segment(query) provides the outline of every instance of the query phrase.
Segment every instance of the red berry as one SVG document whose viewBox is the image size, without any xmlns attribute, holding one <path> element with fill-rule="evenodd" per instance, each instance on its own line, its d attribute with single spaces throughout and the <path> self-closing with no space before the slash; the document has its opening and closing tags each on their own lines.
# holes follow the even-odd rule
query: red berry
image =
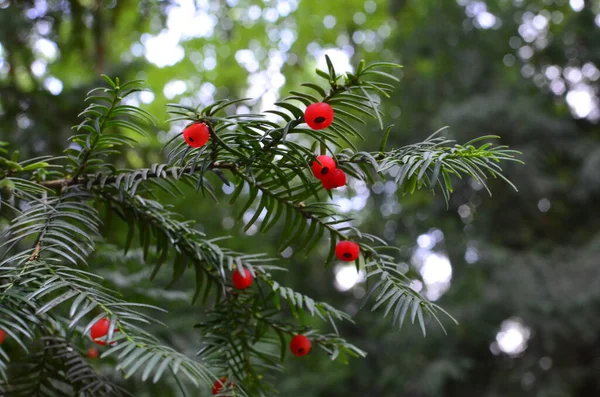
<svg viewBox="0 0 600 397">
<path fill-rule="evenodd" d="M 292 338 L 290 345 L 290 349 L 295 356 L 301 357 L 307 355 L 311 350 L 311 343 L 309 338 L 303 335 L 297 335 Z"/>
<path fill-rule="evenodd" d="M 105 337 L 108 333 L 110 325 L 110 321 L 106 318 L 102 318 L 95 323 L 91 328 L 91 337 L 94 342 L 99 345 L 106 346 L 106 340 L 96 340 Z M 120 330 L 116 327 L 113 332 L 117 332 Z M 110 343 L 114 344 L 115 342 Z"/>
<path fill-rule="evenodd" d="M 232 281 L 235 288 L 242 290 L 247 288 L 251 286 L 253 282 L 253 277 L 248 269 L 238 269 L 232 273 Z"/>
<path fill-rule="evenodd" d="M 203 123 L 195 123 L 186 128 L 183 132 L 184 139 L 189 146 L 193 148 L 197 148 L 205 145 L 208 141 L 210 136 L 210 132 L 208 126 Z"/>
<path fill-rule="evenodd" d="M 311 167 L 313 175 L 320 180 L 336 170 L 336 164 L 333 158 L 325 155 L 322 155 L 317 157 L 315 161 L 314 160 Z"/>
<path fill-rule="evenodd" d="M 222 389 L 224 389 L 228 379 L 227 377 L 221 377 L 221 378 L 213 383 L 212 394 L 215 395 L 219 394 L 220 393 Z"/>
<path fill-rule="evenodd" d="M 358 257 L 360 252 L 360 248 L 358 244 L 354 242 L 350 241 L 340 241 L 336 246 L 335 252 L 338 259 L 348 262 L 355 261 Z"/>
<path fill-rule="evenodd" d="M 96 347 L 92 347 L 88 349 L 87 353 L 87 357 L 91 359 L 95 359 L 97 358 L 99 354 L 98 349 L 94 348 Z"/>
<path fill-rule="evenodd" d="M 6 332 L 4 330 L 0 329 L 0 345 L 3 344 L 4 341 L 6 336 Z"/>
<path fill-rule="evenodd" d="M 344 171 L 338 168 L 324 176 L 321 180 L 323 186 L 326 190 L 330 190 L 334 188 L 345 186 L 347 181 L 346 175 Z"/>
<path fill-rule="evenodd" d="M 318 130 L 326 128 L 333 122 L 334 116 L 334 110 L 328 103 L 320 102 L 318 103 L 314 103 L 308 106 L 305 111 L 304 118 L 307 125 L 314 130 Z"/>
</svg>

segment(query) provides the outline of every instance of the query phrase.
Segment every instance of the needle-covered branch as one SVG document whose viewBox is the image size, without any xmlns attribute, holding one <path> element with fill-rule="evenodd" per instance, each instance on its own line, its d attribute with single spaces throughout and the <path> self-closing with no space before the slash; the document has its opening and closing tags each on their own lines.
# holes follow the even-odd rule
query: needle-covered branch
<svg viewBox="0 0 600 397">
<path fill-rule="evenodd" d="M 379 103 L 391 93 L 398 78 L 387 72 L 399 66 L 387 63 L 359 64 L 354 73 L 338 74 L 327 57 L 327 71 L 316 70 L 327 84 L 305 83 L 263 114 L 237 114 L 235 107 L 246 100 L 221 100 L 204 108 L 171 104 L 172 121 L 188 121 L 186 129 L 166 143 L 164 163 L 140 169 L 117 169 L 112 160 L 137 143 L 136 137 L 147 137 L 156 119 L 148 112 L 123 103 L 124 98 L 141 90 L 139 81 L 122 84 L 105 76 L 108 86 L 92 90 L 64 156 L 21 160 L 0 142 L 0 215 L 11 223 L 0 235 L 0 268 L 4 271 L 0 284 L 0 310 L 16 321 L 0 320 L 0 327 L 26 351 L 50 322 L 64 332 L 46 340 L 57 349 L 79 345 L 99 318 L 110 321 L 105 337 L 110 344 L 104 355 L 127 377 L 140 373 L 142 380 L 158 381 L 168 371 L 185 377 L 194 385 L 211 385 L 219 376 L 228 375 L 227 384 L 243 395 L 274 395 L 270 379 L 282 367 L 289 336 L 303 334 L 333 358 L 365 354 L 339 336 L 337 322 L 352 321 L 347 314 L 278 283 L 271 273 L 283 269 L 265 255 L 234 252 L 218 239 L 210 239 L 156 198 L 158 188 L 176 197 L 187 187 L 219 199 L 218 185 L 229 185 L 229 203 L 239 204 L 237 220 L 244 218 L 244 230 L 254 227 L 263 234 L 278 229 L 280 250 L 289 249 L 309 255 L 325 243 L 329 247 L 325 264 L 334 261 L 339 242 L 349 239 L 357 244 L 357 270 L 364 270 L 371 286 L 366 299 L 374 297 L 373 311 L 379 308 L 398 325 L 417 321 L 425 335 L 428 316 L 443 326 L 438 316 L 448 313 L 413 290 L 386 241 L 353 227 L 351 218 L 341 215 L 327 190 L 346 184 L 346 176 L 370 184 L 377 180 L 393 179 L 403 193 L 439 186 L 447 201 L 453 189 L 452 177 L 469 177 L 485 186 L 488 178 L 504 178 L 502 166 L 508 161 L 515 161 L 516 151 L 480 141 L 498 138 L 488 135 L 461 145 L 435 134 L 421 142 L 395 149 L 386 149 L 391 127 L 382 132 L 378 152 L 358 149 L 369 118 L 384 129 Z M 142 327 L 157 321 L 144 311 L 155 307 L 124 301 L 117 292 L 105 288 L 92 269 L 82 270 L 102 237 L 101 215 L 109 222 L 115 214 L 127 224 L 127 234 L 121 244 L 126 253 L 134 244 L 142 248 L 142 260 L 152 266 L 151 280 L 168 265 L 173 269 L 168 288 L 179 286 L 189 268 L 195 269 L 193 300 L 209 307 L 199 326 L 205 348 L 201 353 L 202 363 L 163 345 Z M 327 155 L 344 183 L 327 184 L 310 168 L 318 155 Z M 306 324 L 307 314 L 331 324 L 334 333 L 320 333 Z M 231 278 L 238 271 L 248 272 L 254 287 L 241 290 Z M 7 372 L 9 358 L 0 347 L 0 375 Z M 88 373 L 77 357 L 71 358 L 79 375 Z M 47 348 L 36 359 L 39 365 L 46 363 Z M 29 379 L 42 385 L 44 374 Z M 315 109 L 324 109 L 325 113 L 308 116 Z M 78 385 L 77 379 L 66 377 L 67 382 Z"/>
</svg>

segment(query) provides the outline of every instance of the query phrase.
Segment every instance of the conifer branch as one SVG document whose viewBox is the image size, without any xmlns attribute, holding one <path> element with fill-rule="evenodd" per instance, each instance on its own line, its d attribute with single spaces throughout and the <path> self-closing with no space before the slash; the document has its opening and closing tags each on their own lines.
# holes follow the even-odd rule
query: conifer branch
<svg viewBox="0 0 600 397">
<path fill-rule="evenodd" d="M 134 145 L 137 140 L 121 132 L 126 129 L 144 137 L 155 118 L 146 111 L 121 103 L 124 97 L 140 90 L 138 81 L 122 84 L 103 75 L 109 87 L 92 90 L 85 100 L 90 102 L 63 158 L 45 157 L 21 162 L 0 143 L 0 205 L 9 207 L 11 224 L 0 236 L 0 268 L 7 271 L 4 284 L 0 286 L 2 309 L 16 321 L 0 321 L 0 325 L 26 352 L 33 344 L 27 341 L 43 333 L 46 349 L 31 358 L 39 365 L 46 365 L 49 349 L 80 364 L 80 357 L 66 354 L 77 342 L 73 335 L 86 335 L 97 319 L 110 318 L 107 340 L 119 342 L 102 355 L 114 357 L 126 378 L 142 371 L 142 380 L 159 380 L 167 370 L 184 376 L 192 383 L 209 385 L 216 379 L 213 370 L 231 374 L 238 393 L 270 395 L 275 392 L 268 378 L 282 366 L 288 336 L 304 332 L 331 356 L 361 356 L 365 353 L 338 336 L 337 321 L 351 321 L 350 315 L 277 283 L 270 272 L 283 269 L 269 264 L 267 256 L 234 252 L 206 236 L 152 197 L 156 187 L 177 196 L 182 183 L 216 197 L 209 173 L 233 188 L 230 202 L 243 201 L 239 218 L 249 214 L 245 230 L 255 225 L 262 234 L 279 226 L 280 250 L 291 247 L 297 252 L 310 253 L 325 237 L 330 241 L 327 262 L 332 262 L 337 242 L 348 239 L 358 242 L 363 257 L 355 264 L 374 281 L 365 299 L 374 296 L 373 310 L 380 308 L 400 327 L 407 318 L 419 324 L 424 334 L 427 315 L 443 326 L 438 314 L 450 315 L 412 289 L 385 242 L 352 226 L 350 220 L 338 214 L 334 204 L 321 201 L 322 189 L 309 170 L 316 154 L 331 153 L 338 167 L 355 179 L 371 184 L 376 178 L 393 178 L 402 191 L 409 194 L 420 188 L 440 188 L 447 201 L 453 189 L 451 177 L 470 177 L 485 186 L 488 177 L 505 179 L 500 163 L 515 160 L 516 151 L 478 141 L 497 137 L 482 137 L 462 145 L 433 134 L 422 142 L 386 151 L 390 128 L 386 129 L 378 152 L 359 151 L 355 142 L 362 137 L 355 124 L 365 124 L 368 117 L 383 126 L 378 97 L 388 97 L 394 86 L 380 80 L 398 80 L 380 68 L 399 66 L 387 63 L 359 64 L 355 73 L 338 74 L 327 57 L 327 71 L 316 71 L 328 84 L 327 89 L 313 83 L 302 84 L 309 92 L 293 91 L 268 112 L 281 118 L 284 123 L 274 122 L 258 114 L 224 114 L 226 109 L 244 100 L 219 101 L 202 109 L 170 104 L 173 119 L 203 124 L 210 143 L 194 150 L 176 135 L 169 144 L 166 163 L 135 170 L 118 170 L 105 159 L 119 153 L 121 147 Z M 127 223 L 128 235 L 123 245 L 127 253 L 137 233 L 144 260 L 150 263 L 149 250 L 157 250 L 151 278 L 167 263 L 172 265 L 171 287 L 193 266 L 195 273 L 194 300 L 214 298 L 205 321 L 198 325 L 206 346 L 198 362 L 162 344 L 139 325 L 156 322 L 142 310 L 155 307 L 124 301 L 117 292 L 105 289 L 93 274 L 80 269 L 101 237 L 97 203 L 103 203 L 106 215 L 117 214 Z M 304 106 L 326 101 L 336 113 L 330 127 L 317 131 L 304 127 Z M 292 315 L 300 320 L 306 311 L 330 323 L 335 332 L 322 334 L 313 329 L 296 325 L 282 317 L 280 300 L 285 300 Z M 97 376 L 81 364 L 73 372 L 95 380 L 81 383 L 67 367 L 62 379 L 82 391 L 91 384 L 102 385 Z M 233 288 L 228 275 L 243 267 L 257 280 L 258 287 L 242 291 Z M 64 334 L 44 333 L 49 324 L 65 330 Z M 39 387 L 47 375 L 40 373 L 28 386 Z M 9 359 L 0 347 L 0 375 Z M 279 358 L 270 348 L 279 348 Z"/>
</svg>

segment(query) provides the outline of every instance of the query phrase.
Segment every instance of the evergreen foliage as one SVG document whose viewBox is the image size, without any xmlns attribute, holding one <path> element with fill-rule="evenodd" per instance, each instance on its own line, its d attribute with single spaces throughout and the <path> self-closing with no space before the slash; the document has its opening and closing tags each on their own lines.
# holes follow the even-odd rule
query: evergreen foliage
<svg viewBox="0 0 600 397">
<path fill-rule="evenodd" d="M 415 291 L 394 257 L 395 250 L 377 236 L 362 232 L 341 214 L 309 170 L 316 154 L 331 154 L 350 178 L 370 183 L 382 179 L 391 179 L 407 194 L 419 189 L 438 189 L 447 201 L 452 191 L 452 177 L 470 177 L 484 185 L 488 178 L 502 178 L 502 163 L 515 160 L 516 151 L 487 142 L 497 137 L 485 136 L 460 145 L 435 134 L 419 143 L 395 149 L 386 148 L 391 128 L 384 129 L 384 118 L 377 105 L 393 91 L 395 64 L 380 62 L 367 65 L 362 61 L 353 73 L 339 74 L 327 58 L 328 71 L 316 71 L 326 82 L 325 87 L 307 82 L 264 114 L 231 114 L 229 107 L 244 100 L 219 101 L 202 109 L 171 103 L 172 121 L 204 122 L 212 129 L 209 144 L 193 150 L 177 135 L 165 146 L 165 162 L 140 169 L 119 169 L 113 164 L 124 146 L 133 146 L 150 132 L 156 117 L 123 101 L 142 87 L 142 81 L 123 82 L 104 76 L 107 85 L 88 92 L 86 107 L 62 157 L 45 156 L 22 161 L 4 142 L 0 147 L 0 208 L 11 224 L 1 235 L 0 326 L 20 349 L 9 354 L 0 346 L 0 372 L 4 394 L 29 396 L 96 395 L 123 395 L 127 394 L 89 366 L 81 356 L 91 327 L 98 319 L 109 318 L 108 346 L 100 358 L 114 360 L 115 367 L 126 379 L 135 375 L 154 382 L 171 373 L 184 391 L 186 383 L 208 386 L 223 375 L 229 380 L 220 395 L 275 395 L 271 380 L 282 367 L 290 337 L 302 333 L 334 360 L 365 356 L 364 352 L 339 336 L 337 322 L 352 321 L 351 315 L 279 284 L 275 273 L 286 269 L 263 254 L 234 252 L 221 239 L 208 237 L 161 202 L 156 193 L 160 189 L 177 198 L 185 185 L 216 199 L 215 185 L 225 184 L 234 187 L 231 202 L 244 202 L 239 218 L 249 209 L 255 212 L 244 228 L 257 224 L 261 232 L 267 233 L 276 225 L 283 225 L 278 248 L 308 255 L 321 245 L 329 246 L 325 265 L 333 263 L 336 243 L 347 239 L 358 242 L 362 253 L 356 268 L 365 270 L 370 288 L 366 298 L 398 327 L 407 321 L 418 324 L 424 335 L 429 317 L 444 327 L 439 314 L 450 315 Z M 165 309 L 121 299 L 119 292 L 108 289 L 85 261 L 103 240 L 102 230 L 116 215 L 128 226 L 128 237 L 121 245 L 126 253 L 138 238 L 144 260 L 153 265 L 152 278 L 167 266 L 172 270 L 171 285 L 186 276 L 194 277 L 196 286 L 192 303 L 200 302 L 208 309 L 204 321 L 200 323 L 197 359 L 166 345 L 145 330 L 146 325 L 158 322 L 154 313 Z M 303 107 L 315 102 L 328 102 L 335 110 L 335 120 L 328 129 L 315 131 L 303 126 Z M 362 152 L 355 143 L 367 117 L 376 120 L 383 131 L 379 152 Z M 241 292 L 230 287 L 231 271 L 241 268 L 251 272 L 258 285 Z M 322 319 L 324 331 L 305 325 L 308 315 Z M 296 321 L 290 322 L 281 312 L 290 312 Z"/>
</svg>

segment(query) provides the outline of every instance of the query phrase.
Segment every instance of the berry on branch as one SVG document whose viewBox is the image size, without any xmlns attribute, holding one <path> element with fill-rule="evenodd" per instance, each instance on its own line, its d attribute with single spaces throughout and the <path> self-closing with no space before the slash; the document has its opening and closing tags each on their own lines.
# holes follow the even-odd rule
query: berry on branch
<svg viewBox="0 0 600 397">
<path fill-rule="evenodd" d="M 360 248 L 358 244 L 354 242 L 350 241 L 340 241 L 336 246 L 335 252 L 338 259 L 348 262 L 355 261 L 358 257 L 360 252 Z"/>
<path fill-rule="evenodd" d="M 87 357 L 90 359 L 95 359 L 98 357 L 99 353 L 97 348 L 93 347 L 92 347 L 88 349 L 87 353 Z"/>
<path fill-rule="evenodd" d="M 90 334 L 93 341 L 98 345 L 105 346 L 107 342 L 103 340 L 97 340 L 106 336 L 108 333 L 110 325 L 110 321 L 106 318 L 102 318 L 95 323 L 91 328 Z M 119 332 L 119 329 L 115 327 L 114 332 Z M 115 343 L 116 342 L 112 342 L 111 345 Z"/>
<path fill-rule="evenodd" d="M 248 269 L 238 269 L 233 272 L 232 277 L 232 281 L 235 288 L 242 290 L 247 288 L 251 286 L 253 282 L 253 277 Z"/>
<path fill-rule="evenodd" d="M 314 160 L 311 167 L 313 175 L 317 178 L 321 180 L 329 174 L 334 172 L 337 168 L 336 169 L 336 164 L 333 158 L 326 155 L 322 155 L 317 157 L 315 161 Z"/>
<path fill-rule="evenodd" d="M 222 389 L 224 389 L 228 379 L 227 377 L 222 377 L 213 383 L 212 394 L 215 395 L 216 395 L 220 393 Z"/>
<path fill-rule="evenodd" d="M 321 178 L 322 185 L 326 190 L 330 190 L 334 188 L 345 186 L 347 181 L 346 175 L 344 171 L 338 168 L 336 168 L 333 172 L 329 172 L 328 174 Z"/>
<path fill-rule="evenodd" d="M 4 330 L 0 329 L 0 345 L 3 344 L 4 341 L 6 336 L 6 332 Z"/>
<path fill-rule="evenodd" d="M 328 103 L 320 102 L 318 103 L 314 103 L 308 106 L 305 111 L 304 116 L 305 121 L 308 126 L 314 130 L 318 130 L 326 128 L 333 122 L 334 116 L 334 110 Z"/>
<path fill-rule="evenodd" d="M 290 350 L 295 356 L 302 357 L 308 354 L 311 350 L 311 343 L 309 338 L 303 335 L 297 335 L 292 338 L 290 345 Z"/>
<path fill-rule="evenodd" d="M 205 145 L 208 141 L 210 136 L 210 132 L 208 126 L 204 123 L 195 123 L 186 128 L 183 132 L 184 139 L 189 146 L 193 148 L 197 148 Z"/>
</svg>

